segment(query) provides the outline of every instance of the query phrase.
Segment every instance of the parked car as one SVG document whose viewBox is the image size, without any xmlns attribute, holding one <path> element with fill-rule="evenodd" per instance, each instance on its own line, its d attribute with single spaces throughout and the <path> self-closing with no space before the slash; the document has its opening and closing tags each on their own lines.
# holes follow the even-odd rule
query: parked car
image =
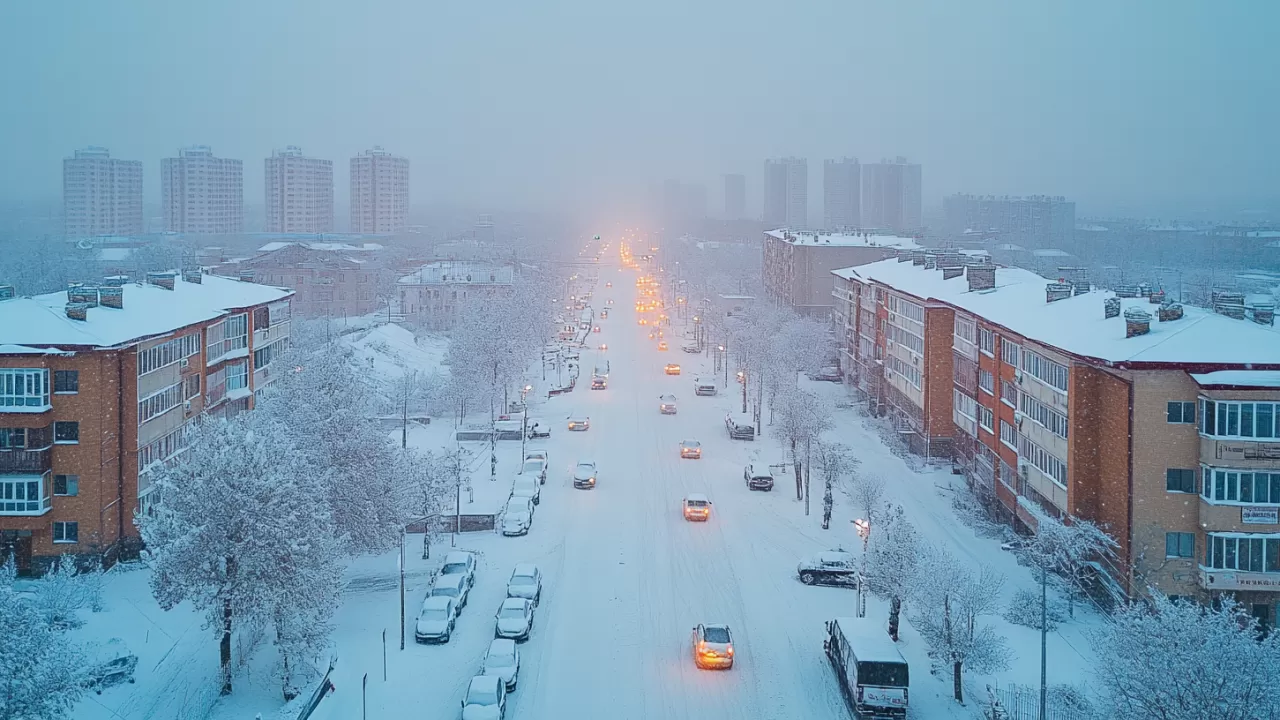
<svg viewBox="0 0 1280 720">
<path fill-rule="evenodd" d="M 691 493 L 683 499 L 682 504 L 684 519 L 692 521 L 707 521 L 709 518 L 712 504 L 705 494 L 695 493 Z"/>
<path fill-rule="evenodd" d="M 692 645 L 695 665 L 701 669 L 731 669 L 734 662 L 734 652 L 730 630 L 727 625 L 717 624 L 704 625 L 700 624 L 693 628 Z"/>
<path fill-rule="evenodd" d="M 597 479 L 597 469 L 596 464 L 592 461 L 579 461 L 575 467 L 573 482 L 573 487 L 581 489 L 594 489 Z"/>
<path fill-rule="evenodd" d="M 526 459 L 522 465 L 521 475 L 528 477 L 533 477 L 539 480 L 539 484 L 545 484 L 547 472 L 547 464 L 545 460 L 538 458 Z"/>
<path fill-rule="evenodd" d="M 523 563 L 515 566 L 511 577 L 508 583 L 507 596 L 530 599 L 536 607 L 540 603 L 541 582 L 542 576 L 539 569 L 535 564 Z"/>
<path fill-rule="evenodd" d="M 519 476 L 514 480 L 511 498 L 528 497 L 534 505 L 540 504 L 540 483 L 537 477 L 531 477 Z"/>
<path fill-rule="evenodd" d="M 667 375 L 681 375 L 681 367 L 677 364 L 669 363 L 664 366 L 664 373 Z"/>
<path fill-rule="evenodd" d="M 686 343 L 682 345 L 682 349 L 685 353 L 689 353 L 694 354 L 701 352 L 701 351 L 697 344 L 693 343 Z"/>
<path fill-rule="evenodd" d="M 800 581 L 807 585 L 821 585 L 847 587 L 856 587 L 858 580 L 857 566 L 853 555 L 841 550 L 832 550 L 819 553 L 814 557 L 800 563 L 797 570 Z"/>
<path fill-rule="evenodd" d="M 425 599 L 415 624 L 415 641 L 421 643 L 435 642 L 446 643 L 450 640 L 457 616 L 457 605 L 453 598 L 432 596 Z"/>
<path fill-rule="evenodd" d="M 134 683 L 138 657 L 131 653 L 121 638 L 112 638 L 102 645 L 94 655 L 94 663 L 87 672 L 86 685 L 94 690 L 96 694 L 102 694 L 104 689 L 123 683 Z"/>
<path fill-rule="evenodd" d="M 495 633 L 498 638 L 509 638 L 519 642 L 527 641 L 530 636 L 533 621 L 534 611 L 533 603 L 525 598 L 508 598 L 502 602 L 495 616 Z"/>
<path fill-rule="evenodd" d="M 700 444 L 697 440 L 687 439 L 680 442 L 680 457 L 683 459 L 700 459 L 702 450 Z"/>
<path fill-rule="evenodd" d="M 749 490 L 754 490 L 771 491 L 774 485 L 774 478 L 771 471 L 768 466 L 763 465 L 757 466 L 753 464 L 748 464 L 744 469 L 744 480 Z"/>
<path fill-rule="evenodd" d="M 445 557 L 439 575 L 461 574 L 466 579 L 468 586 L 473 585 L 476 566 L 476 561 L 473 553 L 465 551 L 451 551 Z"/>
<path fill-rule="evenodd" d="M 517 685 L 520 666 L 520 654 L 513 640 L 502 638 L 493 639 L 482 663 L 481 674 L 498 677 L 503 681 L 506 691 L 511 692 L 515 690 Z"/>
<path fill-rule="evenodd" d="M 528 422 L 528 437 L 531 439 L 550 438 L 551 434 L 551 428 L 549 424 L 542 420 L 536 420 L 530 419 Z"/>
<path fill-rule="evenodd" d="M 502 518 L 501 531 L 504 536 L 512 537 L 526 535 L 531 528 L 532 514 L 532 502 L 527 498 L 519 498 L 513 497 L 508 502 Z"/>
<path fill-rule="evenodd" d="M 458 573 L 449 575 L 441 575 L 437 577 L 429 593 L 431 597 L 447 597 L 453 599 L 457 604 L 456 610 L 459 614 L 466 605 L 469 593 L 470 587 L 464 577 Z"/>
<path fill-rule="evenodd" d="M 667 395 L 660 396 L 660 414 L 677 414 L 676 396 L 667 394 Z"/>
<path fill-rule="evenodd" d="M 549 465 L 549 458 L 548 451 L 544 449 L 539 449 L 535 450 L 528 450 L 525 455 L 525 460 L 536 459 L 540 459 Z"/>
<path fill-rule="evenodd" d="M 570 431 L 587 431 L 590 427 L 590 419 L 586 416 L 570 416 L 567 426 Z"/>
<path fill-rule="evenodd" d="M 755 430 L 752 416 L 748 413 L 739 413 L 731 412 L 726 414 L 725 419 L 725 425 L 731 439 L 755 440 Z"/>
<path fill-rule="evenodd" d="M 714 380 L 706 379 L 695 379 L 694 384 L 695 395 L 704 396 L 714 396 L 718 390 Z"/>
<path fill-rule="evenodd" d="M 494 675 L 483 675 L 472 678 L 465 697 L 462 701 L 462 720 L 501 720 L 505 718 L 506 696 L 505 682 L 499 677 Z"/>
</svg>

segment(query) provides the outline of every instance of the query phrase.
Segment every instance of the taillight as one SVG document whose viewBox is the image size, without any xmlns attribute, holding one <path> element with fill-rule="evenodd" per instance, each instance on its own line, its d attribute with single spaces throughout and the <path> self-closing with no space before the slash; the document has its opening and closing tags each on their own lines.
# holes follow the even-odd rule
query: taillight
<svg viewBox="0 0 1280 720">
<path fill-rule="evenodd" d="M 864 688 L 858 686 L 856 694 L 857 702 L 861 704 L 864 700 Z"/>
<path fill-rule="evenodd" d="M 733 647 L 729 645 L 727 652 L 727 654 L 731 657 L 733 656 L 734 652 Z"/>
</svg>

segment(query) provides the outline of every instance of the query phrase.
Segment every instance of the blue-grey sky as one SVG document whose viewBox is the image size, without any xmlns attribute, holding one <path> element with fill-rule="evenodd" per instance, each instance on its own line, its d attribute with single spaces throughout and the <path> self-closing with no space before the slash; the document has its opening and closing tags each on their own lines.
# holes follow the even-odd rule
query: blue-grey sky
<svg viewBox="0 0 1280 720">
<path fill-rule="evenodd" d="M 954 191 L 1065 194 L 1080 200 L 1082 212 L 1123 206 L 1158 213 L 1186 201 L 1209 203 L 1276 197 L 1280 183 L 1280 54 L 1275 50 L 1280 4 L 1271 0 L 1200 1 L 1158 0 L 945 0 L 929 1 L 579 0 L 444 2 L 416 0 L 12 1 L 0 3 L 0 196 L 13 200 L 56 199 L 61 192 L 61 158 L 88 144 L 108 146 L 115 157 L 144 160 L 147 199 L 159 199 L 159 160 L 190 144 L 210 144 L 218 155 L 244 159 L 246 202 L 260 204 L 263 159 L 273 148 L 299 144 L 307 154 L 334 159 L 339 205 L 345 205 L 348 157 L 375 144 L 412 158 L 415 201 L 526 208 L 624 204 L 654 181 L 672 177 L 708 184 L 712 207 L 720 203 L 720 173 L 744 172 L 755 214 L 763 158 L 788 155 L 808 156 L 817 196 L 823 157 L 905 155 L 924 164 L 926 204 Z"/>
</svg>

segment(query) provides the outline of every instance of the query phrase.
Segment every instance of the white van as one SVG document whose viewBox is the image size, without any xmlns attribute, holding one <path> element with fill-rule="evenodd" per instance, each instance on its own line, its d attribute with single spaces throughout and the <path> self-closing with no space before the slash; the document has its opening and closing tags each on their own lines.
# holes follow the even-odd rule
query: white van
<svg viewBox="0 0 1280 720">
<path fill-rule="evenodd" d="M 827 637 L 824 641 L 824 648 L 841 688 L 847 704 L 857 717 L 893 720 L 906 719 L 908 706 L 909 666 L 885 629 L 866 619 L 840 617 L 826 622 Z"/>
</svg>

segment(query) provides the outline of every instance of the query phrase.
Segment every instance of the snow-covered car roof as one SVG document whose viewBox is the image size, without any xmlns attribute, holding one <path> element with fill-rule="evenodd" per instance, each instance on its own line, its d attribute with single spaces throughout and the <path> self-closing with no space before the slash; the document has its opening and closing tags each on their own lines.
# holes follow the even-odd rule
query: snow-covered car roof
<svg viewBox="0 0 1280 720">
<path fill-rule="evenodd" d="M 709 502 L 708 498 L 705 494 L 699 493 L 691 493 L 686 496 L 686 501 L 694 501 Z"/>
<path fill-rule="evenodd" d="M 676 397 L 670 394 L 660 396 L 660 398 L 663 402 L 670 402 L 672 403 L 676 401 Z"/>
<path fill-rule="evenodd" d="M 825 551 L 820 553 L 815 557 L 818 562 L 826 564 L 850 564 L 853 560 L 853 555 L 849 553 L 841 551 Z"/>
<path fill-rule="evenodd" d="M 537 566 L 531 563 L 520 563 L 522 564 L 517 564 L 513 570 L 512 577 L 523 576 L 535 576 L 538 572 Z"/>
<path fill-rule="evenodd" d="M 445 555 L 443 564 L 446 565 L 456 563 L 466 563 L 472 557 L 471 553 L 464 551 L 451 551 Z"/>
<path fill-rule="evenodd" d="M 501 604 L 500 609 L 515 607 L 526 608 L 531 602 L 525 598 L 520 598 L 508 597 Z"/>
<path fill-rule="evenodd" d="M 442 596 L 430 596 L 425 598 L 422 604 L 422 610 L 439 610 L 448 609 L 449 605 L 454 602 L 454 598 Z"/>
<path fill-rule="evenodd" d="M 696 448 L 700 447 L 700 442 L 696 440 L 689 439 L 681 440 L 681 446 L 688 448 Z"/>
<path fill-rule="evenodd" d="M 495 638 L 491 643 L 488 652 L 489 655 L 496 656 L 514 656 L 516 649 L 516 645 L 514 639 L 504 638 Z"/>
<path fill-rule="evenodd" d="M 597 464 L 593 461 L 589 460 L 580 460 L 577 462 L 577 466 L 589 466 L 594 468 Z"/>
<path fill-rule="evenodd" d="M 459 589 L 465 584 L 465 578 L 460 573 L 452 573 L 454 574 L 439 575 L 436 580 L 432 590 L 444 588 Z"/>
</svg>

